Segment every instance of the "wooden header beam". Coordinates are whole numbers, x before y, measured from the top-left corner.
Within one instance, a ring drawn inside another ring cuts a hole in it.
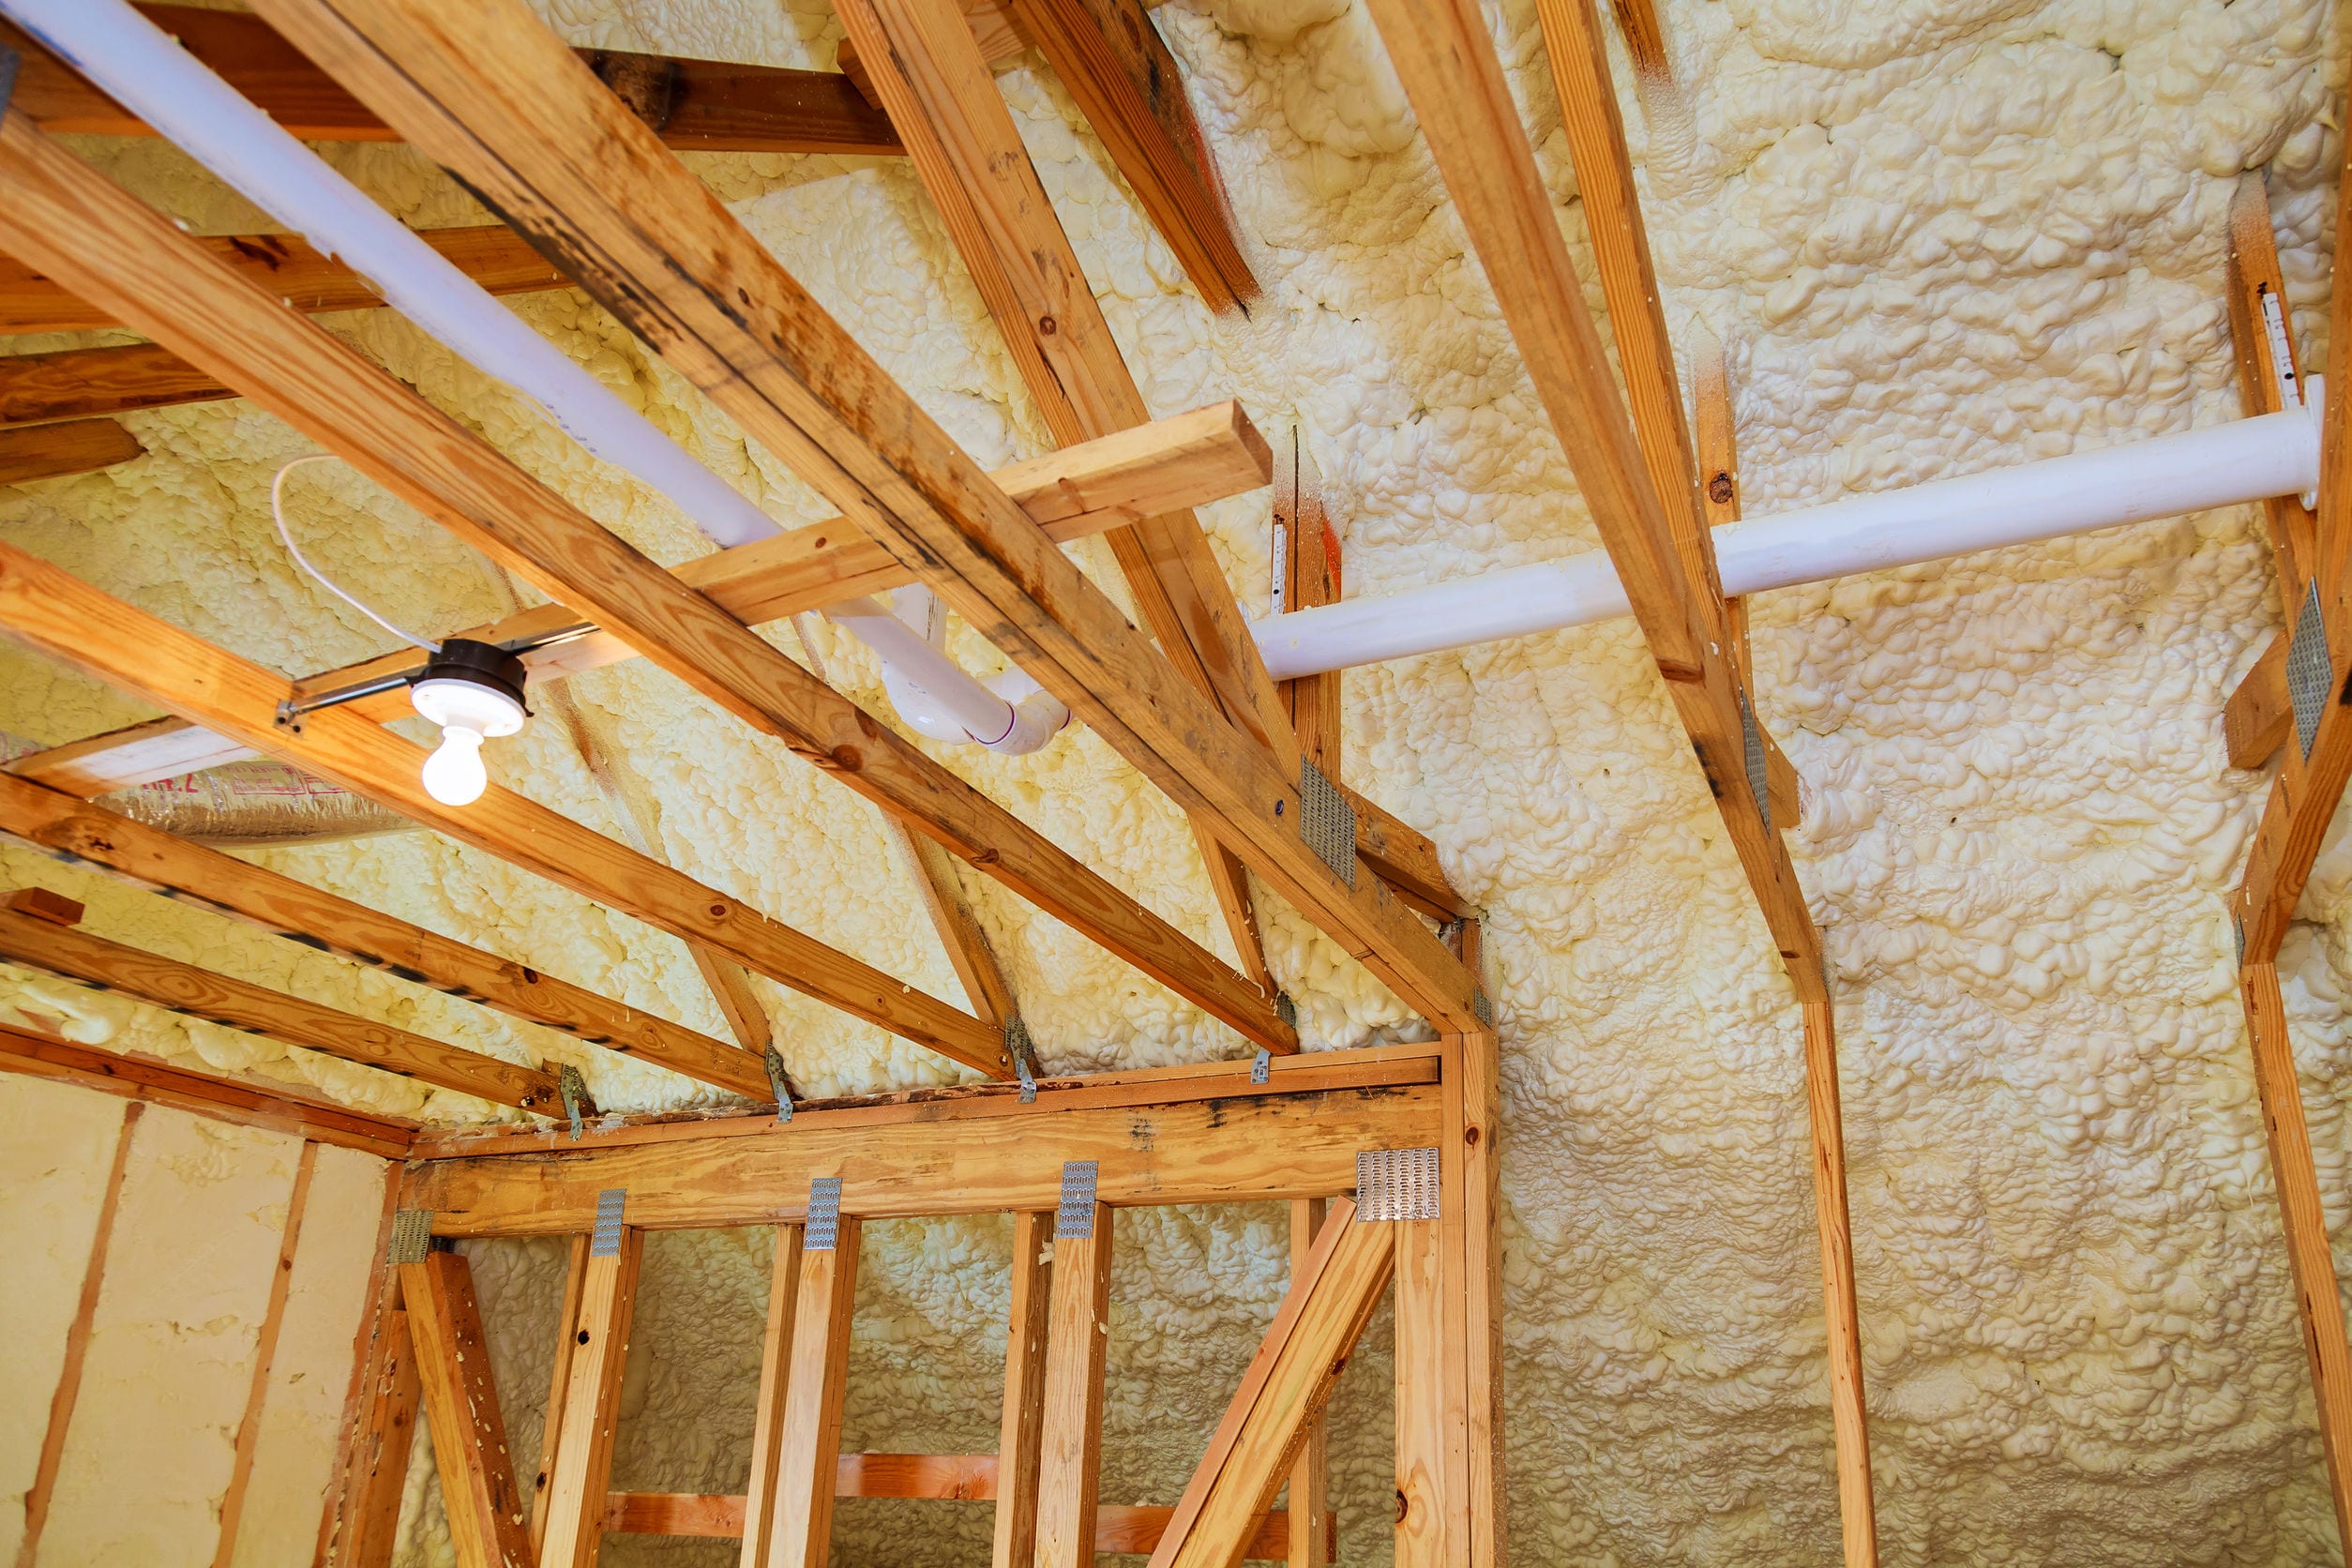
[[[1089,535],[1149,512],[1237,494],[1266,484],[1272,457],[1238,402],[1227,401],[993,471],[1009,494],[1060,543]],[[688,561],[671,575],[746,625],[772,621],[914,580],[859,532],[837,518]],[[151,721],[16,760],[9,770],[84,798],[255,755],[251,749],[175,718]],[[610,633],[598,632],[523,655],[535,685],[638,656],[638,651]],[[537,607],[454,635],[504,643],[540,637],[579,623],[574,611],[561,605]],[[296,684],[305,695],[332,690],[415,667],[416,655],[405,651],[317,673]],[[352,710],[383,723],[414,712],[403,690],[349,703]]]
[[[164,896],[200,905],[310,947],[318,948],[625,1054],[631,1054],[759,1101],[771,1095],[758,1058],[691,1030],[218,851],[208,849],[20,778],[0,773],[0,833],[72,864],[90,865]]]
[[[1306,841],[1297,785],[1174,672],[1123,615],[773,258],[520,4],[443,0],[269,0],[264,14],[430,154],[457,171],[526,232],[565,255],[566,270],[902,564],[915,572],[1188,812],[1204,815],[1261,876],[1439,1029],[1474,1026],[1470,977],[1429,931],[1348,852],[1327,864]]]
[[[555,1115],[559,1099],[554,1074],[445,1045],[408,1032],[13,911],[0,911],[0,959],[107,991],[118,992],[216,1025],[273,1037],[348,1061],[520,1108]]]
[[[666,143],[680,150],[890,155],[901,150],[886,120],[838,73],[583,50],[576,52],[605,79],[628,86],[627,99]],[[401,138],[264,23],[250,15],[180,6],[143,5],[138,8],[292,133],[304,140],[391,142]],[[114,135],[150,135],[153,129],[13,27],[0,23],[0,41],[16,46],[23,56],[12,101],[47,130]]]
[[[1100,1199],[1115,1206],[1182,1204],[1320,1197],[1353,1190],[1356,1154],[1363,1150],[1426,1146],[1435,1140],[1440,1098],[1435,1083],[1382,1083],[1385,1074],[1349,1073],[1353,1086],[1250,1093],[1244,1064],[1233,1092],[1218,1097],[1161,1096],[1136,1103],[1101,1103],[1088,1089],[1043,1090],[1031,1107],[1009,1095],[896,1108],[900,1114],[803,1108],[783,1127],[771,1117],[689,1125],[669,1139],[626,1142],[592,1130],[580,1143],[551,1150],[436,1158],[415,1166],[405,1182],[401,1206],[434,1210],[438,1235],[559,1234],[589,1229],[601,1189],[627,1186],[631,1222],[656,1229],[798,1222],[812,1176],[840,1175],[843,1212],[874,1218],[1048,1209],[1057,1204],[1065,1160],[1098,1160]]]
[[[511,460],[302,316],[260,291],[11,113],[0,130],[0,167],[11,197],[0,214],[0,243],[229,379],[469,544],[626,641],[716,704],[999,880],[1261,1046],[1288,1048],[1296,1036],[1255,987],[909,741],[869,716],[732,617],[532,479]],[[806,968],[744,960],[774,978],[894,1030],[988,1073],[1011,1074],[1001,1033],[794,932]],[[299,736],[248,732],[234,738],[279,755],[311,752],[329,728],[355,742],[361,716],[327,709],[307,718]],[[399,810],[462,837],[484,814],[481,804],[450,812],[403,778]],[[557,45],[557,59],[607,105],[612,98]],[[672,933],[726,951],[696,928],[715,918],[701,912]],[[701,190],[671,153],[656,144],[652,155]]]

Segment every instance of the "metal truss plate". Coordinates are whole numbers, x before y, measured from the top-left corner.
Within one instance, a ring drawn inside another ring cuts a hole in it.
[[[1439,1149],[1430,1148],[1364,1151],[1358,1153],[1357,1221],[1362,1222],[1439,1219],[1440,1197]]]
[[[1494,1028],[1495,1015],[1492,1002],[1482,986],[1473,988],[1472,1010],[1482,1026],[1490,1031]]]
[[[1094,1217],[1098,1175],[1098,1161],[1065,1161],[1063,1169],[1062,1191],[1056,1222],[1056,1238],[1091,1238],[1094,1233]]]
[[[2316,580],[2310,583],[2292,633],[2286,662],[2287,686],[2302,758],[2308,761],[2332,683],[2332,662]]]
[[[626,1189],[605,1189],[598,1193],[596,1214],[591,1236],[590,1257],[615,1257],[619,1255],[626,1194]]]
[[[1301,757],[1299,833],[1304,842],[1352,890],[1356,884],[1357,822],[1351,805],[1311,761]]]
[[[1752,794],[1768,833],[1772,831],[1768,762],[1763,738],[1745,690],[1738,692],[1739,712],[1741,725],[1744,766]]]
[[[804,1238],[804,1251],[834,1251],[837,1245],[842,1184],[839,1177],[819,1177],[811,1180]]]
[[[395,1212],[386,1260],[394,1265],[423,1262],[430,1249],[433,1211],[403,1208]]]

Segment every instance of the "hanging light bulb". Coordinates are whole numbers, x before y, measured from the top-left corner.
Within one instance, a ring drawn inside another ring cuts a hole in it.
[[[529,713],[523,702],[524,667],[519,657],[494,645],[464,639],[446,639],[411,686],[411,701],[417,713],[442,729],[442,741],[422,768],[422,782],[428,793],[445,806],[466,806],[477,800],[487,788],[488,776],[480,753],[483,740],[519,733]]]

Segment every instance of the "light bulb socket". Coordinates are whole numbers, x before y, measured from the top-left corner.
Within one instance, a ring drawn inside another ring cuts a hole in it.
[[[452,638],[445,640],[424,668],[410,678],[412,687],[434,681],[457,680],[490,688],[511,700],[526,716],[530,712],[525,701],[526,669],[520,657],[495,645],[469,639]]]

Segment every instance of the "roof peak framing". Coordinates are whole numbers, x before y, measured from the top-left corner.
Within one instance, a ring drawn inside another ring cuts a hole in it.
[[[268,0],[262,12],[348,87],[483,194],[728,413],[1034,676],[1187,811],[1207,816],[1258,873],[1440,1030],[1477,1028],[1473,980],[1433,934],[1349,852],[1326,863],[1304,837],[1298,782],[1184,682],[1110,602],[655,138],[520,5],[426,0]]]

